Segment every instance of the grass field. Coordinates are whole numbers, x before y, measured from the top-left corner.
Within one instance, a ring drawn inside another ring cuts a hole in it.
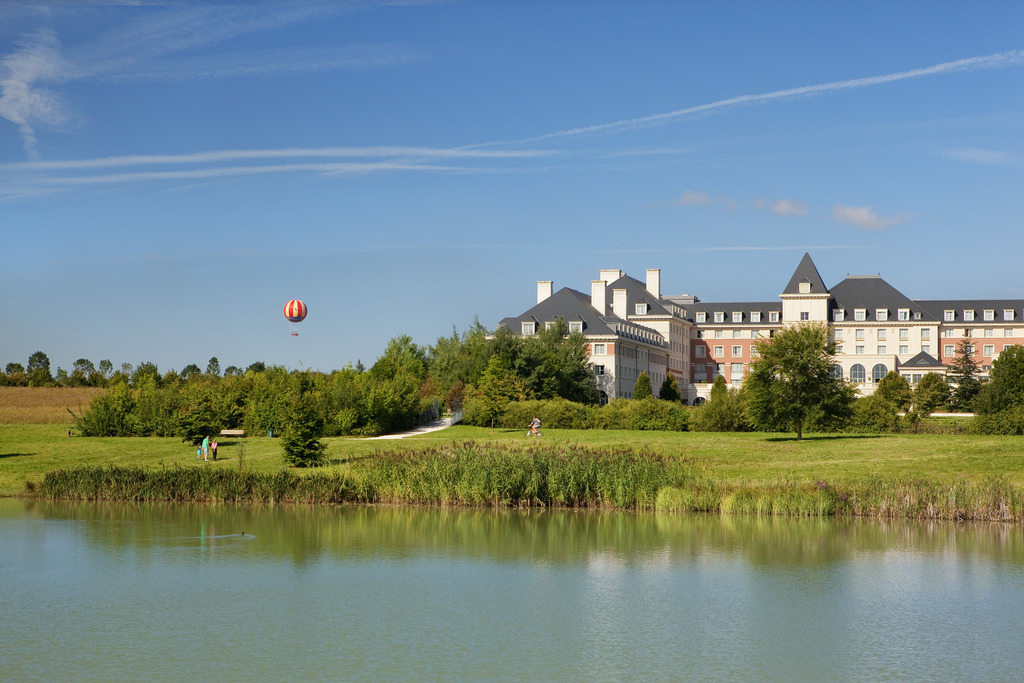
[[[809,435],[799,442],[789,435],[556,430],[546,430],[538,443],[552,447],[580,445],[596,449],[629,447],[667,456],[691,458],[707,467],[719,481],[731,484],[769,485],[781,482],[807,484],[822,482],[850,486],[870,480],[926,480],[937,483],[986,480],[999,476],[1015,486],[1024,487],[1024,441],[1020,437],[948,435]],[[218,463],[196,462],[194,449],[175,438],[102,438],[68,437],[66,424],[0,424],[0,496],[22,495],[27,480],[40,481],[45,473],[56,468],[83,465],[124,465],[240,468],[260,472],[277,472],[285,469],[279,440],[260,436],[221,440]],[[467,441],[526,445],[529,441],[522,430],[493,430],[461,426],[401,440],[328,439],[327,457],[337,464],[388,452],[418,450]]]

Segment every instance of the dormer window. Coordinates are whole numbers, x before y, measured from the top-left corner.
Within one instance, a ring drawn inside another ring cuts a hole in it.
[[[742,312],[732,312],[732,323],[741,323],[743,319],[743,315]]]
[[[910,310],[905,308],[900,308],[902,309],[898,309],[898,321],[906,321],[910,320]]]
[[[705,312],[696,312],[695,317],[695,321],[698,323],[705,323],[707,317]]]
[[[570,333],[577,333],[583,331],[583,325],[582,321],[574,321],[568,323],[568,328]]]
[[[521,326],[521,331],[524,336],[531,336],[535,334],[536,328],[536,324],[533,322],[523,322]]]
[[[635,306],[636,315],[646,315],[648,311],[648,304],[644,303],[637,303]]]
[[[1004,320],[1014,320],[1014,309],[1004,309],[1003,316]]]
[[[761,311],[752,311],[750,314],[750,321],[753,323],[757,323],[761,322]]]
[[[811,283],[808,281],[803,281],[799,283],[799,293],[804,294],[809,294],[811,291]]]
[[[866,320],[866,309],[855,309],[854,316],[855,321],[861,322]]]
[[[769,323],[779,323],[779,311],[769,311]]]
[[[724,312],[715,312],[714,315],[714,322],[717,323],[723,323],[724,321]]]
[[[955,310],[944,310],[944,321],[951,322],[955,321]]]
[[[964,309],[964,321],[973,321],[975,318],[975,311],[972,309]]]
[[[887,321],[888,315],[888,310],[880,308],[881,309],[876,309],[876,321]]]
[[[843,322],[845,318],[845,309],[835,309],[833,312],[833,322]]]
[[[992,321],[995,319],[994,310],[988,309],[983,311],[983,321]]]

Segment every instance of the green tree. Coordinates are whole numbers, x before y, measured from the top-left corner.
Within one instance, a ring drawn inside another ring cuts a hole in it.
[[[633,399],[640,400],[653,397],[653,394],[650,379],[646,371],[640,373],[635,382],[633,395]]]
[[[202,374],[198,365],[194,364],[187,364],[182,370],[180,374],[182,380],[187,381]]]
[[[678,384],[673,373],[669,372],[667,375],[660,388],[658,397],[663,400],[679,402],[682,399],[679,391]]]
[[[477,318],[468,330],[460,334],[453,325],[451,336],[438,338],[436,344],[430,347],[427,356],[428,371],[436,378],[440,393],[445,393],[458,383],[462,385],[476,385],[486,369],[492,350],[492,345],[487,338],[489,333]]]
[[[954,360],[950,364],[946,379],[953,385],[951,393],[950,406],[952,410],[967,412],[973,410],[974,400],[980,390],[981,383],[978,379],[979,368],[975,358],[974,347],[969,334],[957,344]]]
[[[849,418],[856,389],[833,372],[834,357],[837,349],[835,342],[831,341],[828,328],[825,324],[811,323],[782,328],[771,338],[763,338],[754,345],[759,356],[751,365],[751,370],[746,383],[749,415],[757,427],[764,430],[792,429],[801,440],[805,425],[813,423],[823,426],[839,424]]]
[[[138,365],[131,374],[131,386],[136,387],[145,382],[151,382],[154,387],[158,388],[162,386],[162,377],[159,372],[157,365],[151,362],[143,362]]]
[[[114,384],[110,390],[92,400],[84,413],[80,416],[75,416],[76,427],[83,436],[118,436],[131,436],[135,434],[135,401],[131,390],[125,381]]]
[[[286,423],[281,441],[285,462],[296,467],[309,467],[323,465],[326,461],[326,445],[321,439],[324,423],[316,407],[313,396],[304,391],[294,401]]]
[[[206,374],[210,376],[219,377],[221,373],[219,361],[216,356],[209,358],[206,370]]]
[[[989,414],[1001,412],[1013,407],[1024,405],[1024,347],[1016,344],[1005,348],[994,361],[990,373],[990,381],[982,386],[975,401],[975,410],[980,414]]]
[[[889,433],[897,431],[899,422],[896,404],[877,392],[874,394],[856,399],[853,405],[853,412],[849,427],[858,432]]]
[[[527,399],[525,387],[522,382],[515,374],[505,358],[495,353],[490,359],[487,367],[480,381],[480,392],[484,403],[486,416],[491,423],[504,412],[511,401],[518,401]]]
[[[905,411],[909,409],[913,399],[913,393],[907,380],[896,371],[891,371],[879,381],[875,394],[880,396],[894,405],[898,411]]]
[[[948,402],[950,394],[950,386],[943,377],[937,373],[926,373],[918,383],[914,393],[913,401],[914,409],[922,415],[928,415],[940,408],[944,408]]]
[[[181,392],[175,415],[175,431],[185,443],[195,444],[204,438],[215,434],[222,428],[217,418],[213,397],[212,388],[206,384],[191,382],[185,385]]]
[[[750,427],[745,410],[745,393],[729,387],[723,375],[718,375],[715,380],[708,401],[693,410],[690,420],[690,428],[695,431],[729,432],[748,431]]]
[[[29,386],[47,386],[53,384],[53,379],[50,369],[50,361],[47,355],[41,351],[37,351],[30,356],[27,368],[28,382]]]

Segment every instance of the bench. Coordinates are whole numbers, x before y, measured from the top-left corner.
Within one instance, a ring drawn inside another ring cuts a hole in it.
[[[224,429],[219,432],[219,436],[239,437],[243,437],[245,434],[244,430],[236,429]]]

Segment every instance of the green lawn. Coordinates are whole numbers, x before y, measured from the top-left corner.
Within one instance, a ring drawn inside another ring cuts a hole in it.
[[[336,462],[372,455],[380,451],[418,449],[459,441],[488,441],[557,447],[563,444],[581,444],[601,449],[618,448],[646,449],[666,455],[693,458],[705,463],[723,480],[752,483],[784,481],[853,484],[879,476],[888,479],[926,479],[937,482],[1003,476],[1017,486],[1024,486],[1024,440],[1020,437],[948,435],[810,435],[798,443],[792,435],[553,430],[545,430],[542,439],[528,439],[522,430],[502,430],[457,426],[446,430],[401,440],[328,439],[328,457]],[[284,468],[280,440],[261,437],[222,440],[218,463],[197,463],[193,449],[176,438],[103,438],[67,437],[67,425],[45,424],[0,424],[0,496],[20,495],[27,480],[39,481],[47,471],[66,466],[93,464],[124,464],[195,467],[236,467],[273,472]]]

